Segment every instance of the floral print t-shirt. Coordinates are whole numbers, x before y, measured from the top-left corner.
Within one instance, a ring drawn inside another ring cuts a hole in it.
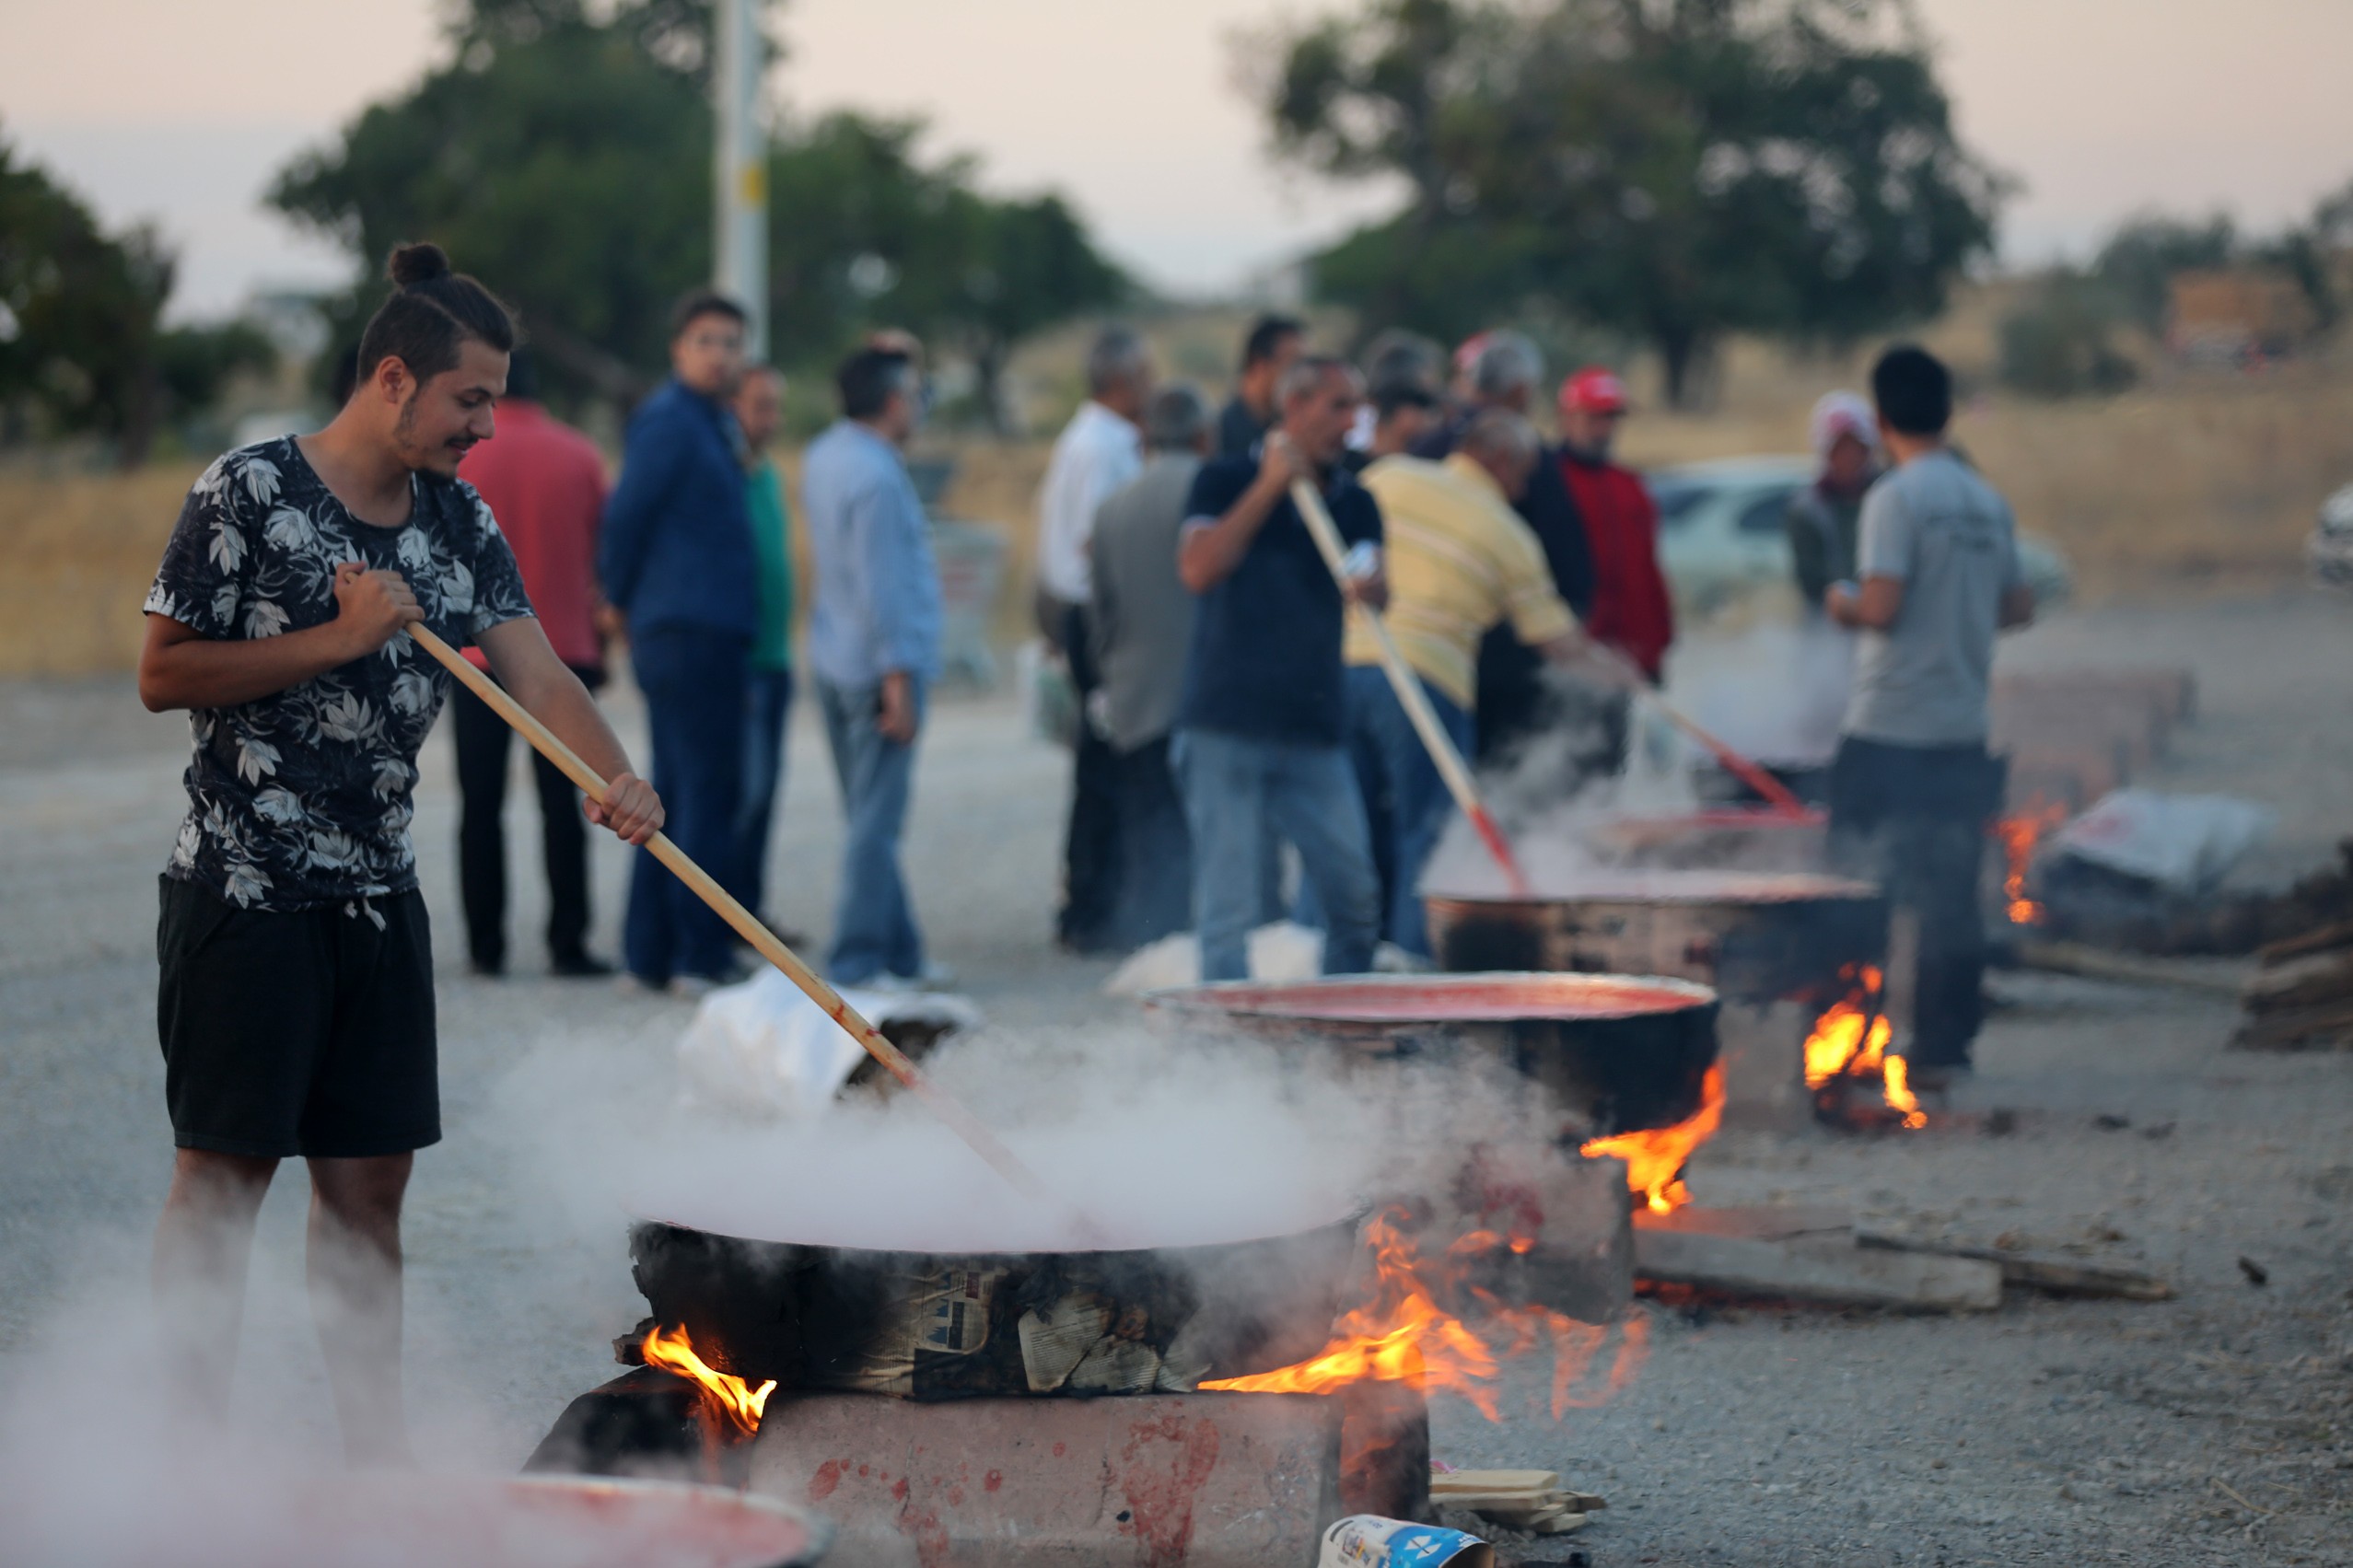
[[[403,633],[372,654],[254,703],[191,712],[195,753],[184,778],[191,803],[166,875],[198,884],[242,908],[282,912],[408,891],[417,885],[409,829],[418,752],[448,691],[450,676]],[[334,573],[345,562],[400,573],[413,590],[430,627],[453,646],[464,646],[489,627],[532,614],[515,561],[488,508],[466,482],[421,473],[412,477],[412,516],[399,529],[369,526],[347,512],[287,436],[226,454],[197,480],[183,507],[144,607],[215,639],[264,638],[335,620]]]

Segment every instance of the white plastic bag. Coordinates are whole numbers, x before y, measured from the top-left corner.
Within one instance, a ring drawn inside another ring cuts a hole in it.
[[[765,1120],[805,1120],[822,1113],[866,1055],[864,1048],[779,971],[767,968],[748,981],[714,990],[704,998],[676,1049],[686,1095],[690,1101]],[[914,1020],[963,1029],[977,1028],[982,1020],[978,1008],[966,998],[933,993],[887,993],[845,988],[840,993],[851,1006],[879,1027]]]
[[[2269,807],[2234,797],[2217,796],[2177,796],[2130,788],[2113,792],[2052,836],[2050,854],[2068,856],[2188,896],[2204,892],[2269,833],[2276,819]]]

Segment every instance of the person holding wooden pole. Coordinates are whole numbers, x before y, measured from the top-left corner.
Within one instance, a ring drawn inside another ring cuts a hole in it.
[[[1555,663],[1570,662],[1590,647],[1554,583],[1541,545],[1511,506],[1543,457],[1542,441],[1528,420],[1506,409],[1483,410],[1462,430],[1452,452],[1439,463],[1399,454],[1377,460],[1362,476],[1382,512],[1391,598],[1384,618],[1396,645],[1458,756],[1476,754],[1475,676],[1480,641],[1491,628],[1506,624],[1517,640]],[[1417,883],[1453,809],[1452,796],[1437,760],[1417,734],[1383,667],[1382,653],[1368,617],[1351,617],[1345,645],[1351,755],[1384,867],[1384,937],[1404,950],[1426,958],[1429,952]]]
[[[402,1462],[409,1457],[401,1387],[402,1205],[415,1151],[440,1138],[432,951],[409,829],[418,752],[452,679],[402,633],[427,627],[449,645],[479,645],[497,682],[483,687],[531,714],[603,776],[587,815],[637,845],[662,828],[664,808],[533,616],[515,559],[486,505],[456,474],[466,451],[491,436],[517,332],[501,303],[429,244],[391,253],[392,293],[364,329],[353,393],[324,430],[229,452],[195,482],[149,594],[138,690],[148,709],[190,711],[195,745],[186,781],[191,805],[161,880],[157,1013],[177,1158],[155,1242],[153,1275],[168,1363],[167,1400],[202,1420],[226,1411],[255,1216],[279,1162],[304,1157],[312,1181],[308,1261],[314,1312],[347,1454],[355,1463]]]
[[[1380,926],[1380,893],[1365,813],[1345,749],[1345,692],[1341,655],[1344,595],[1290,494],[1299,481],[1319,492],[1346,546],[1377,548],[1382,533],[1378,505],[1340,462],[1363,390],[1356,371],[1340,359],[1310,355],[1287,369],[1276,388],[1279,422],[1252,457],[1207,463],[1194,480],[1179,543],[1178,573],[1200,601],[1171,750],[1194,846],[1194,912],[1205,980],[1247,978],[1247,936],[1264,903],[1262,845],[1269,826],[1299,848],[1305,874],[1327,920],[1324,973],[1369,970]],[[1379,607],[1387,597],[1377,562],[1348,579],[1347,598]]]

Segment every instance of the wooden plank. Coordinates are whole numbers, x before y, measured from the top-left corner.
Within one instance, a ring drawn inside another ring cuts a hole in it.
[[[1869,1249],[1974,1259],[1999,1265],[2005,1283],[2063,1296],[2156,1301],[2172,1299],[2177,1293],[2168,1281],[2138,1271],[2085,1265],[2066,1260],[2006,1253],[1995,1249],[1924,1244],[1867,1232],[1857,1235],[1858,1245]]]
[[[1841,1209],[1784,1205],[1739,1205],[1713,1206],[1689,1204],[1663,1215],[1641,1209],[1633,1215],[1633,1225],[1638,1228],[1770,1241],[1793,1239],[1801,1237],[1835,1237],[1854,1230],[1852,1212]]]
[[[1980,1260],[1865,1249],[1837,1239],[1767,1241],[1643,1228],[1635,1231],[1636,1271],[1640,1277],[1760,1296],[1922,1311],[1978,1311],[1998,1309],[2001,1300],[2001,1267]]]
[[[2026,968],[2147,985],[2173,987],[2201,992],[2239,994],[2244,982],[2244,968],[2235,965],[2224,970],[2106,950],[2075,943],[2028,939],[2016,943],[2017,960]]]
[[[2353,997],[2353,953],[2320,952],[2285,961],[2259,971],[2242,988],[2242,1002],[2250,1012],[2264,1013],[2315,1006]]]
[[[2336,1005],[2271,1013],[2245,1020],[2230,1042],[2231,1048],[2242,1050],[2287,1050],[2309,1046],[2319,1048],[2353,1044],[2353,1005]]]
[[[1493,1495],[1515,1493],[1546,1493],[1559,1489],[1558,1472],[1547,1470],[1520,1469],[1433,1471],[1429,1488],[1434,1496],[1454,1493]]]
[[[2291,959],[2312,954],[2353,947],[2353,920],[2339,920],[2265,945],[2257,949],[2257,959],[2267,968],[2275,967]]]

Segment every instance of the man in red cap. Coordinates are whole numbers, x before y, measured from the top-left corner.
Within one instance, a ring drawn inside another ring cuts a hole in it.
[[[1619,648],[1655,683],[1661,676],[1665,654],[1673,638],[1673,611],[1658,558],[1658,517],[1655,504],[1638,474],[1610,459],[1615,435],[1628,406],[1624,382],[1609,368],[1590,365],[1564,382],[1557,400],[1563,438],[1558,458],[1560,470],[1583,521],[1592,563],[1594,587],[1585,628],[1594,640]]]

